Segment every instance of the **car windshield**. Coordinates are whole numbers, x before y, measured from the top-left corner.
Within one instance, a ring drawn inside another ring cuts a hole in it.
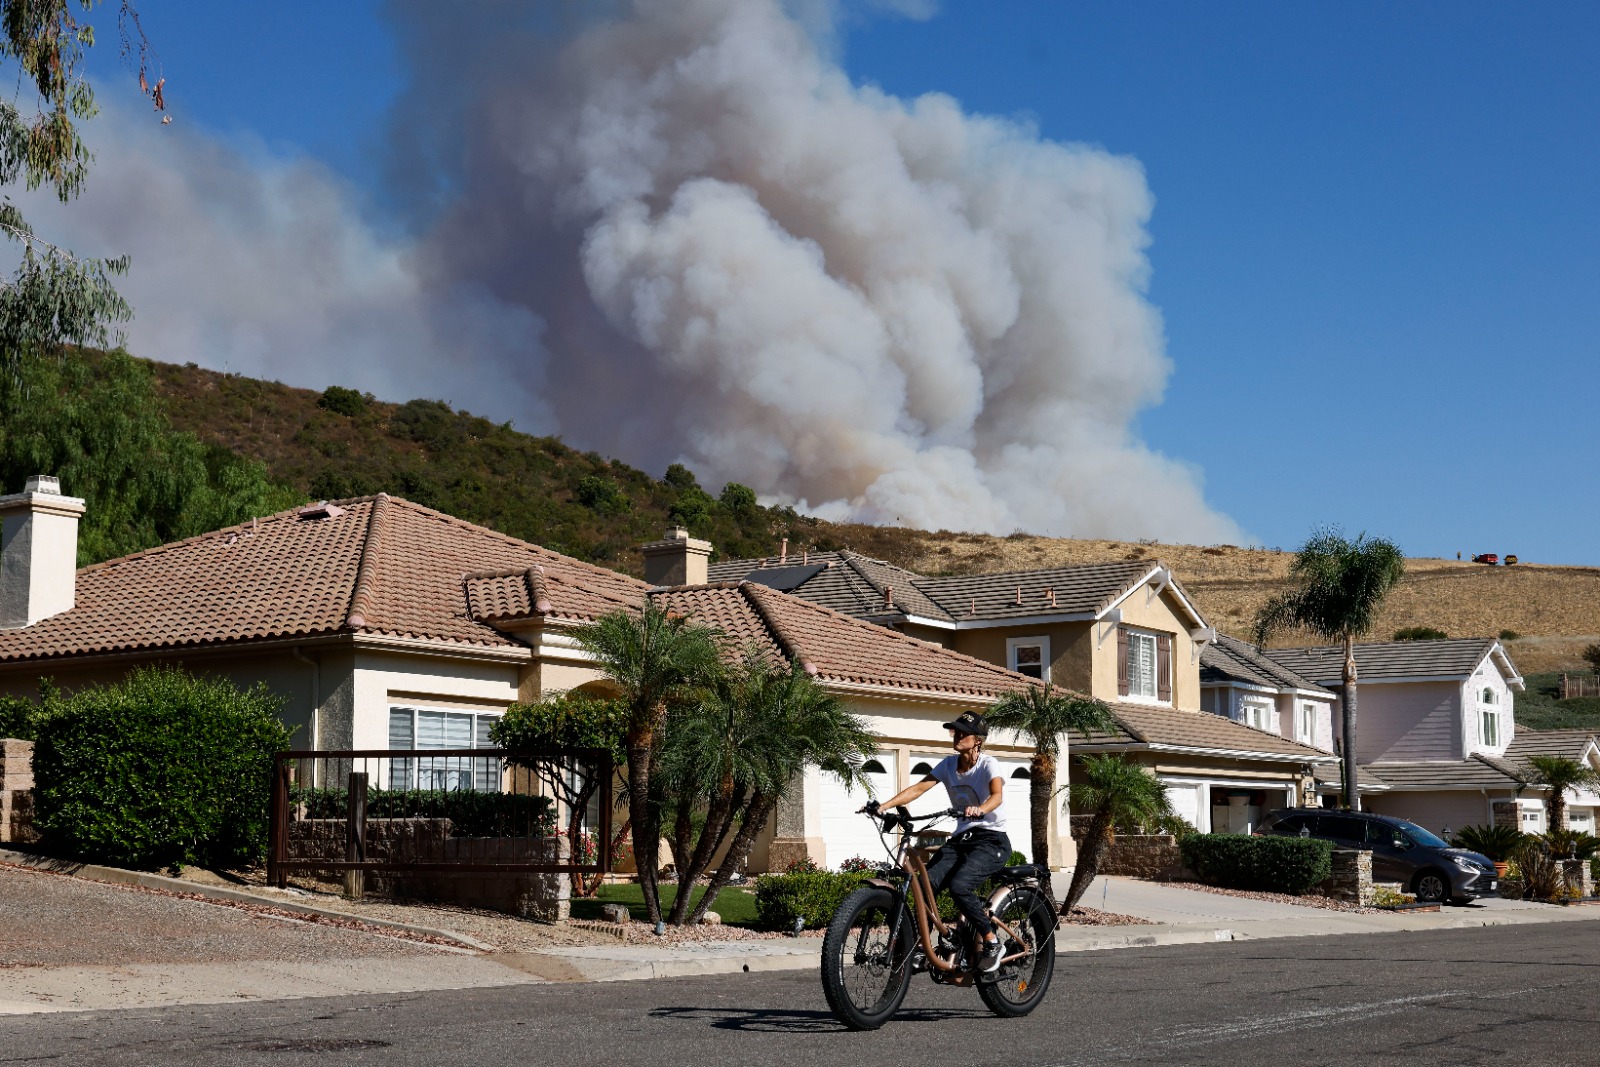
[[[1417,844],[1426,847],[1445,848],[1450,847],[1446,842],[1429,831],[1415,824],[1407,822],[1399,822],[1399,828]]]

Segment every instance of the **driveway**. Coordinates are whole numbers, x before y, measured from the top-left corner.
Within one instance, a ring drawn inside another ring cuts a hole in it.
[[[136,1007],[426,988],[441,989],[537,981],[470,954],[370,931],[303,921],[257,909],[240,908],[0,864],[0,1014],[100,1007]]]
[[[1304,920],[1315,914],[1314,909],[1302,906],[1192,890],[1122,876],[1100,876],[1091,884],[1080,903],[1100,910],[1137,917],[1156,924],[1233,923],[1262,920]],[[1062,875],[1056,875],[1057,899],[1063,897],[1069,879]]]

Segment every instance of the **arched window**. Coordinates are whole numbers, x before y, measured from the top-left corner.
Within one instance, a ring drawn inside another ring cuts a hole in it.
[[[869,773],[882,774],[887,773],[883,764],[876,759],[870,759],[861,766],[862,773]]]
[[[1019,767],[1009,776],[1013,779],[1031,779],[1031,773],[1029,769],[1025,767]]]
[[[930,763],[924,761],[916,764],[911,770],[912,777],[919,776],[926,776],[931,775],[933,768]]]
[[[1496,704],[1496,696],[1495,691],[1491,688],[1485,687],[1482,691],[1481,699],[1482,703],[1489,704]]]

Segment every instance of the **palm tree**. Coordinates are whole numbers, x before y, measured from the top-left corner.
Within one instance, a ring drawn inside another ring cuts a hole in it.
[[[1343,788],[1348,807],[1360,810],[1356,753],[1357,705],[1357,669],[1354,648],[1357,639],[1370,633],[1383,601],[1404,574],[1404,555],[1392,541],[1360,535],[1350,540],[1333,527],[1316,531],[1298,551],[1290,568],[1291,590],[1269,600],[1256,619],[1256,639],[1259,644],[1283,630],[1305,630],[1323,639],[1342,642],[1344,653],[1342,695]]]
[[[877,747],[866,725],[795,662],[783,666],[757,650],[748,650],[740,664],[702,701],[682,706],[669,717],[661,747],[661,782],[678,806],[673,851],[680,858],[679,891],[669,922],[697,924],[723,887],[746,865],[752,845],[783,796],[808,766],[817,766],[852,786],[861,780],[860,765]],[[728,846],[706,889],[691,910],[688,889],[706,871],[725,841]],[[698,840],[692,842],[691,808],[704,817]]]
[[[1029,685],[1025,690],[1008,694],[989,708],[986,717],[991,728],[1009,730],[1027,738],[1034,750],[1030,763],[1030,826],[1033,863],[1047,866],[1049,862],[1049,813],[1062,737],[1070,731],[1110,731],[1116,726],[1110,708],[1100,700],[1069,693],[1044,685]]]
[[[1146,822],[1156,817],[1173,813],[1164,785],[1143,767],[1120,756],[1110,754],[1083,757],[1069,789],[1069,810],[1087,811],[1092,815],[1069,889],[1061,909],[1063,915],[1070,914],[1094,878],[1117,825]]]
[[[1549,789],[1547,803],[1549,830],[1553,832],[1563,828],[1566,803],[1565,790],[1582,788],[1600,789],[1600,772],[1578,761],[1569,758],[1546,755],[1536,755],[1528,757],[1525,781],[1517,790],[1518,795],[1529,786]]]
[[[655,756],[657,734],[671,707],[695,701],[714,683],[724,668],[716,630],[692,623],[687,616],[665,611],[647,598],[640,612],[615,611],[602,616],[575,635],[580,645],[594,657],[597,667],[615,685],[627,711],[626,740],[629,814],[640,883],[650,922],[661,921],[657,877],[658,871],[659,809],[652,801],[650,778]]]

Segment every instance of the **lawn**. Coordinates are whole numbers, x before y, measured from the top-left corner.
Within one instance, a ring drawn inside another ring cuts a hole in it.
[[[606,904],[622,904],[628,907],[634,921],[648,921],[641,886],[633,883],[602,885],[597,898],[586,899],[574,898],[571,902],[571,916],[580,919],[602,919],[601,907]],[[755,927],[758,923],[754,890],[729,886],[719,894],[711,910],[716,911],[727,925]],[[659,886],[663,912],[669,912],[676,897],[678,886],[673,884]],[[704,891],[704,887],[697,886],[692,901],[697,904]]]

